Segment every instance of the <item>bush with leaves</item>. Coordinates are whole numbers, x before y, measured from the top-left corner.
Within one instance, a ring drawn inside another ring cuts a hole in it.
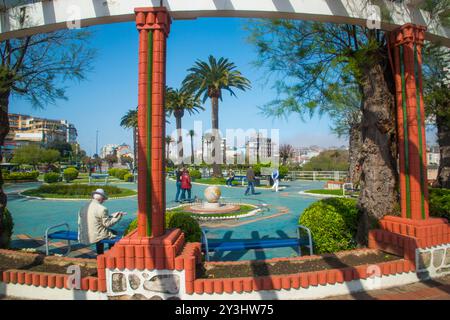
[[[280,166],[279,167],[279,177],[282,178],[283,178],[287,176],[289,172],[289,168],[286,166],[282,165]]]
[[[30,181],[28,180],[36,181],[39,176],[39,172],[38,171],[26,172],[13,172],[3,171],[3,179],[6,181],[10,180],[11,181],[22,181],[20,180]]]
[[[130,173],[129,170],[125,169],[117,169],[119,170],[115,171],[115,177],[121,180],[124,180],[124,177],[125,175]]]
[[[76,168],[70,167],[68,168],[66,168],[63,172],[64,179],[67,183],[68,182],[72,181],[78,178],[79,172]]]
[[[61,175],[58,173],[51,172],[44,174],[44,182],[49,183],[56,183],[61,181]]]
[[[107,170],[109,171],[108,172],[109,176],[115,177],[116,176],[116,172],[120,169],[118,168],[111,168]]]
[[[316,202],[307,207],[299,218],[299,224],[304,226],[310,229],[313,237],[314,249],[316,253],[331,253],[339,251],[352,249],[356,247],[355,239],[357,228],[358,210],[356,206],[356,201],[352,199],[340,198],[328,198]]]
[[[195,180],[196,179],[201,179],[202,177],[201,172],[199,170],[195,169],[191,169],[190,171],[189,169],[189,172],[191,179]]]
[[[166,228],[170,229],[174,228],[178,228],[182,230],[185,236],[186,242],[201,242],[201,231],[200,226],[197,220],[192,217],[188,214],[180,212],[170,211],[170,210],[166,212],[166,217],[165,221],[166,223]],[[130,223],[125,232],[125,235],[137,229],[137,218]]]
[[[434,217],[445,218],[450,220],[450,190],[446,189],[430,188],[429,191],[429,206],[430,216]]]
[[[123,180],[126,182],[133,182],[134,180],[134,178],[133,174],[129,173],[128,173],[124,175]]]
[[[13,232],[13,229],[14,225],[12,216],[8,209],[5,209],[3,213],[2,222],[3,220],[3,230],[2,234],[0,234],[1,238],[0,240],[0,244],[3,244],[3,248],[9,248],[10,243]]]

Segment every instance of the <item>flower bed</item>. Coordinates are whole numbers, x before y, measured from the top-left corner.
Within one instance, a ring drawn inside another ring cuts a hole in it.
[[[207,262],[198,270],[197,277],[207,279],[222,278],[245,277],[253,277],[294,274],[303,272],[307,272],[327,270],[339,268],[355,267],[365,265],[395,261],[403,258],[401,257],[376,250],[355,250],[347,252],[341,252],[334,254],[327,254],[294,258],[274,259],[266,261],[219,262]]]

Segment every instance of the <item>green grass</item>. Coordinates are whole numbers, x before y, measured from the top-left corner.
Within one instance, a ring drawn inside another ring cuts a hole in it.
[[[240,210],[233,212],[229,213],[217,214],[196,214],[189,212],[184,211],[183,207],[172,209],[166,211],[184,213],[189,215],[195,218],[206,217],[210,218],[217,217],[223,218],[227,217],[244,215],[258,208],[248,205],[241,205],[241,206]]]
[[[335,190],[319,189],[315,189],[313,190],[307,190],[303,192],[307,193],[318,194],[327,195],[331,195],[342,196],[343,194],[342,190],[340,189]]]
[[[87,199],[91,198],[91,193],[99,186],[80,184],[64,184],[45,184],[37,188],[27,190],[21,193],[24,195],[43,198],[68,199]],[[123,197],[132,196],[138,194],[133,190],[111,186],[101,186],[103,188],[110,198]]]
[[[333,190],[323,189],[315,189],[311,190],[307,190],[303,192],[308,193],[325,195],[328,195],[343,196],[343,194],[342,189]],[[352,195],[350,196],[355,196],[359,195],[359,192],[355,192],[351,193],[352,192],[346,192],[345,195],[347,196]]]

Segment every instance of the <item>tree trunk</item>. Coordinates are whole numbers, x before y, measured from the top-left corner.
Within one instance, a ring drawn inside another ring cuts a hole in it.
[[[219,103],[218,97],[211,97],[212,111],[211,115],[212,121],[212,128],[213,132],[211,139],[212,145],[213,145],[211,154],[213,161],[213,177],[222,177],[221,164],[216,161],[216,152],[221,152],[220,143],[220,138],[218,130],[219,128],[219,122],[218,117],[219,117],[218,113]],[[221,157],[217,157],[219,159]]]
[[[361,169],[361,190],[358,204],[360,211],[357,238],[358,245],[363,246],[367,245],[368,231],[373,222],[377,221],[387,214],[392,214],[398,206],[398,184],[396,140],[396,121],[393,76],[390,69],[380,57],[376,54],[366,60],[371,62],[360,67],[362,73],[360,84],[363,99],[362,106],[362,123],[361,128],[362,132]]]
[[[0,147],[3,148],[5,140],[10,128],[9,125],[8,110],[9,104],[10,90],[9,89],[1,91],[3,92],[0,95]],[[0,248],[3,248],[7,245],[4,242],[3,232],[4,232],[3,218],[4,214],[7,204],[7,197],[3,190],[3,183],[4,183],[1,170],[0,171]],[[2,152],[0,152],[0,164],[2,161]]]
[[[436,118],[437,131],[438,141],[440,153],[440,160],[437,179],[436,184],[437,187],[450,189],[450,116],[437,115]]]
[[[181,164],[184,164],[183,158],[184,156],[183,146],[182,131],[182,119],[179,115],[177,118],[176,116],[176,120],[177,136],[178,134],[177,141],[177,146],[178,156],[181,161]]]
[[[193,139],[193,135],[190,136],[191,148],[191,164],[193,165],[195,161],[194,152],[194,147],[193,142],[194,144]]]
[[[349,170],[348,174],[349,182],[351,182],[355,188],[359,187],[360,183],[361,175],[360,165],[362,145],[362,137],[361,126],[360,122],[355,124],[351,124],[349,131]]]

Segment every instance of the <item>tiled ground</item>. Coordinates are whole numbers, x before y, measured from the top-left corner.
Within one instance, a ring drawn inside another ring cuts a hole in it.
[[[323,299],[326,300],[450,300],[450,275],[437,279],[429,280],[408,285],[386,289],[366,292],[356,293],[349,295],[336,296]]]

